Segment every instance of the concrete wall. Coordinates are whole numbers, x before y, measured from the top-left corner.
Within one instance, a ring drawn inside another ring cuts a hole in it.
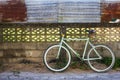
[[[29,60],[34,63],[38,63],[43,64],[42,59],[43,61],[43,56],[44,52],[47,48],[49,46],[52,44],[57,44],[55,43],[4,43],[0,45],[0,62],[7,63],[19,63],[23,61],[24,60]],[[112,48],[113,52],[115,53],[116,57],[119,57],[120,59],[120,42],[111,42],[107,43],[104,43],[107,45]],[[83,43],[73,42],[68,43],[76,50],[81,53],[83,51],[84,45]]]

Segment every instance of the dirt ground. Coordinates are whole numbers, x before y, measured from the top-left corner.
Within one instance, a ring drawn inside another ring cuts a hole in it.
[[[14,71],[19,72],[28,72],[41,73],[55,73],[47,69],[44,65],[38,64],[4,64],[4,65],[0,67],[0,72],[16,72]],[[94,71],[89,68],[82,68],[82,69],[78,67],[76,67],[70,66],[69,68],[64,71],[64,73],[70,73],[68,72],[73,73],[94,73]],[[115,72],[120,72],[120,69],[113,69],[107,72],[110,72],[108,73]]]

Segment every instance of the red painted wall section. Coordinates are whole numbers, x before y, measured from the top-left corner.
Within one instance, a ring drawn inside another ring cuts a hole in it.
[[[26,21],[27,17],[27,10],[25,5],[25,1],[23,0],[0,0],[0,22],[19,22]]]

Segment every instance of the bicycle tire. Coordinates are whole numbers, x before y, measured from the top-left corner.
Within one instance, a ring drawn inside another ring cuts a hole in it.
[[[109,70],[114,66],[115,62],[115,56],[113,52],[108,46],[102,45],[97,45],[92,48],[90,50],[88,53],[87,59],[88,57],[88,63],[91,69],[97,72],[105,72]],[[103,58],[100,59],[90,60],[91,57],[96,57],[96,55],[94,55],[95,53],[94,49],[96,49],[99,54],[100,52],[100,56]],[[96,65],[93,65],[94,64]]]
[[[64,54],[67,56],[62,56],[60,57],[59,55],[59,59],[56,59],[56,56],[58,55],[56,55],[58,51],[57,48],[59,49],[60,45],[53,45],[49,47],[48,48],[45,52],[43,58],[44,63],[46,67],[50,70],[54,72],[59,72],[63,71],[67,69],[71,62],[71,55],[68,50],[68,49],[63,46],[61,46],[61,50],[62,50],[66,51],[64,53],[60,53],[60,54]],[[50,50],[51,52],[53,54],[50,54]],[[54,63],[52,63],[52,60],[53,60]],[[66,61],[67,59],[68,59],[67,63]],[[51,60],[51,61],[49,60],[50,58]],[[54,56],[55,54],[55,58]],[[66,62],[66,64],[64,63]],[[60,52],[61,52],[61,51],[60,50]],[[63,59],[63,57],[64,57],[64,58]],[[52,59],[52,58],[53,58],[54,59]],[[57,63],[55,63],[55,62],[56,62]],[[62,64],[62,62],[63,62],[63,63]],[[49,64],[50,63],[52,64]]]

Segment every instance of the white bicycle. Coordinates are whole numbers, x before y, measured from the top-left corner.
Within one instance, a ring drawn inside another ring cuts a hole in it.
[[[82,39],[78,39],[64,38],[64,36],[62,33],[62,37],[60,43],[56,45],[53,45],[49,47],[48,48],[45,52],[43,58],[44,63],[48,69],[52,71],[57,72],[63,71],[67,69],[71,62],[71,52],[73,52],[79,59],[83,61],[87,61],[89,66],[90,66],[91,69],[97,72],[104,72],[109,70],[114,66],[115,62],[115,56],[112,50],[108,47],[104,45],[94,45],[91,43],[89,38]],[[79,56],[81,55],[77,53],[74,49],[70,47],[67,43],[68,39],[70,42],[70,40],[81,41],[86,41],[84,51],[82,57]],[[93,30],[88,30],[89,34],[90,35],[95,33],[95,31]],[[89,53],[85,53],[87,52],[87,47],[89,44],[91,47],[91,48],[88,52]]]

